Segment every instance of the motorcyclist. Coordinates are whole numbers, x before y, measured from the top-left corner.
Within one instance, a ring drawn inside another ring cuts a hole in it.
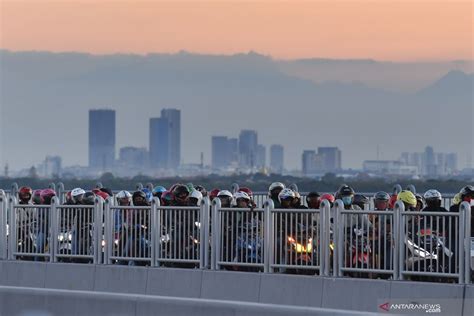
[[[172,204],[173,198],[174,200],[172,192],[167,190],[168,191],[166,191],[162,193],[160,201],[162,206],[171,206]]]
[[[294,197],[292,204],[292,208],[297,209],[307,209],[309,208],[301,204],[301,196],[299,192],[298,191],[294,191],[295,195],[295,199]]]
[[[415,208],[417,210],[415,211],[420,211],[425,208],[425,204],[426,202],[424,197],[420,194],[415,194],[416,200],[417,200],[417,204]]]
[[[221,190],[217,188],[214,188],[214,189],[210,191],[209,196],[211,202],[216,198],[218,194]]]
[[[240,191],[234,194],[235,207],[240,208],[252,208],[253,206],[251,203],[251,199],[249,195],[246,192]]]
[[[18,251],[23,253],[24,252],[29,252],[33,250],[33,239],[32,237],[34,233],[34,213],[33,209],[27,207],[20,209],[16,209],[17,215],[17,231]],[[24,186],[19,189],[18,197],[19,195],[19,205],[28,205],[32,204],[30,201],[32,196],[33,190],[29,187]],[[22,256],[18,259],[25,260],[31,260],[31,257],[24,257]]]
[[[319,193],[315,191],[312,191],[311,193],[310,191],[306,197],[306,201],[309,209],[318,209],[320,208],[321,198]]]
[[[415,196],[412,192],[407,190],[403,190],[398,194],[397,199],[398,201],[402,201],[405,207],[405,210],[408,211],[416,211],[416,209],[417,201]]]
[[[148,204],[151,205],[151,203],[153,199],[153,194],[151,190],[147,188],[144,188],[141,190],[144,194],[145,192],[145,199]]]
[[[368,233],[372,226],[372,225],[367,214],[360,213],[362,214],[347,214],[350,216],[346,216],[346,224],[345,222],[346,229],[350,229],[354,228],[361,229]],[[363,211],[358,205],[353,204],[354,200],[355,192],[353,188],[347,185],[343,185],[339,190],[337,194],[342,201],[344,205],[344,210],[354,210]]]
[[[207,196],[208,194],[207,190],[201,185],[197,185],[193,188],[198,191],[202,194],[203,198]]]
[[[188,206],[193,206],[193,207],[197,206],[201,206],[201,202],[203,198],[203,194],[199,191],[195,189],[196,190],[193,190],[189,196],[188,201]]]
[[[219,198],[221,202],[221,207],[224,208],[229,208],[232,206],[233,200],[233,196],[231,192],[227,190],[222,190],[217,194],[217,198]]]
[[[356,194],[354,195],[353,204],[359,206],[363,211],[369,204],[369,200],[365,195],[361,194]]]
[[[181,184],[175,186],[172,192],[173,194],[173,198],[172,205],[175,206],[187,206],[188,204],[188,199],[190,192],[188,188],[188,186]]]
[[[280,208],[280,206],[279,195],[282,190],[285,189],[285,185],[283,183],[279,182],[273,182],[269,187],[269,191],[268,195],[271,200],[272,200],[274,204],[274,208]]]
[[[26,186],[24,186],[20,188],[18,193],[19,199],[19,204],[30,204],[30,202],[32,195],[33,192],[31,188]]]
[[[48,242],[48,234],[50,227],[50,214],[52,199],[56,194],[54,190],[50,189],[43,189],[40,193],[41,204],[46,206],[41,208],[37,209],[37,226],[36,249],[37,253],[44,253],[46,247]],[[36,257],[34,261],[44,261],[45,257]]]
[[[253,198],[254,198],[253,193],[251,189],[247,187],[240,187],[238,190],[238,192],[244,192],[249,196],[250,200],[250,207],[252,208],[256,208],[257,206]]]
[[[80,188],[76,188],[71,191],[71,200],[74,204],[75,205],[82,205],[82,200],[86,192],[84,189]]]
[[[426,207],[422,209],[422,212],[441,212],[446,213],[449,211],[441,206],[442,196],[440,192],[434,189],[430,189],[424,193],[424,198],[426,202]],[[443,221],[440,217],[438,221],[431,216],[422,216],[420,223],[420,229],[424,229],[425,223],[427,228],[429,228],[434,231],[441,235],[445,235],[444,234],[445,229],[449,229],[448,223],[449,219],[447,218],[444,220],[445,224],[443,228]]]
[[[329,193],[327,193],[323,194],[320,198],[320,202],[324,201],[325,200],[326,200],[330,203],[331,209],[334,205],[335,201],[335,199],[334,195]],[[319,205],[318,208],[320,207]]]
[[[157,199],[161,199],[162,194],[166,191],[166,188],[162,186],[156,186],[153,190],[152,192],[153,196],[159,198]]]
[[[388,270],[393,267],[392,258],[392,229],[393,217],[384,215],[376,215],[373,221],[375,229],[375,235],[377,240],[376,249],[380,249],[381,253],[380,254],[382,263],[380,268]],[[380,191],[374,194],[374,209],[377,211],[386,211],[390,209],[389,207],[390,195],[386,192]],[[383,278],[387,278],[389,276],[384,274],[380,276]]]

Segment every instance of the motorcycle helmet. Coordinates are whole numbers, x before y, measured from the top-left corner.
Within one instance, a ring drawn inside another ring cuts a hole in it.
[[[415,195],[410,191],[406,190],[402,190],[398,195],[397,200],[399,200],[403,202],[408,209],[410,207],[415,208],[417,203]]]
[[[459,193],[455,194],[455,195],[452,202],[454,205],[458,205],[462,202],[461,195],[462,194]]]
[[[82,202],[83,197],[86,192],[81,188],[76,188],[71,191],[71,199],[73,203],[77,204],[81,204]]]
[[[104,201],[108,199],[109,195],[105,192],[99,189],[95,189],[91,191],[97,196],[100,196]]]
[[[212,190],[211,191],[209,195],[211,201],[215,198],[216,198],[218,194],[220,191],[220,190],[216,188]]]
[[[282,190],[281,191],[278,196],[278,199],[281,204],[282,202],[283,201],[288,201],[291,203],[292,203],[296,196],[294,191],[290,189],[287,188]]]
[[[221,190],[217,195],[217,196],[221,201],[222,208],[223,207],[230,207],[232,204],[233,200],[233,196],[231,192],[227,190]]]
[[[252,190],[251,190],[247,187],[242,187],[240,188],[239,188],[238,192],[245,192],[249,197],[251,199],[253,198],[253,194]]]
[[[320,198],[321,201],[326,200],[330,203],[331,207],[333,206],[335,202],[335,198],[334,195],[328,193],[324,193],[326,194],[323,194]]]
[[[204,187],[200,185],[197,185],[193,188],[198,191],[203,195],[201,196],[206,197],[208,193],[207,194],[207,190]]]
[[[311,192],[310,191],[306,197],[306,202],[309,208],[319,209],[320,203],[321,202],[320,195],[318,192],[314,191]]]
[[[132,201],[134,206],[148,206],[146,193],[141,190],[139,191],[135,191],[132,196]]]
[[[142,192],[144,192],[146,197],[146,201],[150,203],[151,203],[151,202],[153,198],[152,190],[151,192],[148,188],[144,188],[143,190],[142,188]]]
[[[353,204],[354,204],[358,206],[362,209],[365,209],[365,207],[368,203],[369,205],[369,199],[364,195],[360,194],[356,194],[354,195]]]
[[[385,210],[390,207],[389,206],[390,196],[387,192],[381,191],[380,191],[374,194],[374,205],[375,209],[380,210]]]
[[[279,182],[273,182],[269,187],[269,197],[274,199],[278,198],[279,193],[284,189],[285,189],[285,185],[283,183]]]
[[[94,193],[89,191],[90,192],[86,192],[83,197],[82,202],[83,205],[94,205],[95,203],[95,195]]]
[[[181,203],[181,204],[186,202],[190,192],[187,186],[185,185],[180,184],[175,186],[172,192],[174,198],[177,203]]]
[[[50,189],[45,189],[41,191],[41,197],[43,204],[48,205],[50,205],[52,201],[52,198],[57,195],[56,194],[54,190]]]
[[[33,192],[31,188],[26,186],[24,186],[20,188],[18,192],[19,200],[22,201],[28,201],[31,199],[32,195]]]
[[[113,193],[111,189],[109,188],[104,187],[100,188],[100,191],[107,193],[108,196],[111,197],[113,196]]]
[[[43,204],[43,201],[41,196],[42,190],[40,189],[36,190],[35,190],[33,194],[32,201],[35,205],[39,205]]]
[[[168,191],[166,191],[162,193],[161,198],[161,203],[163,206],[167,206],[171,205],[172,202],[174,198],[172,192]]]
[[[132,196],[130,192],[123,190],[116,194],[116,198],[118,205],[125,206],[123,205],[127,205],[127,206],[131,204]]]
[[[431,190],[426,191],[424,195],[424,198],[428,207],[440,207],[441,205],[442,200],[442,196],[440,192],[434,189],[429,189]]]
[[[349,206],[353,204],[354,197],[355,191],[350,186],[346,185],[340,188],[338,192],[338,198],[341,199],[345,206]]]
[[[461,200],[464,202],[465,201],[470,203],[473,198],[474,200],[474,186],[470,185],[463,187],[460,192],[461,196]]]
[[[200,206],[203,198],[203,196],[201,192],[197,190],[193,190],[189,196],[188,200],[188,204],[191,206]]]

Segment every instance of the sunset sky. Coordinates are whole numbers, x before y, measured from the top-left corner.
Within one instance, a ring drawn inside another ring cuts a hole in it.
[[[200,53],[225,54],[254,51],[281,59],[314,57],[335,58],[371,58],[379,60],[408,61],[473,59],[473,1],[444,0],[440,1],[391,1],[387,0],[369,1],[297,1],[196,1],[42,1],[8,1],[0,0],[0,48],[14,50],[80,51],[100,54],[117,52],[132,53],[166,52],[171,53],[183,50]]]

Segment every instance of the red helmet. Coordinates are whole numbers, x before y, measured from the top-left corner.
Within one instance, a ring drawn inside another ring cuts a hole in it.
[[[162,193],[161,198],[161,204],[164,206],[169,206],[171,202],[172,200],[173,202],[174,197],[171,191],[166,191]]]
[[[99,189],[93,189],[92,192],[96,195],[101,197],[102,199],[107,200],[107,199],[109,196],[109,194]]]
[[[395,204],[397,201],[398,196],[399,195],[395,194],[391,196],[389,200],[389,208],[392,209],[394,208]]]
[[[209,195],[210,199],[212,200],[217,197],[217,196],[220,191],[221,190],[216,188],[212,190]]]
[[[56,196],[56,192],[54,190],[50,189],[45,189],[41,191],[41,199],[43,200],[43,204],[51,204],[51,201],[54,196]]]
[[[253,192],[247,187],[242,187],[237,191],[242,192],[248,193],[247,194],[252,200],[253,196]]]
[[[32,197],[33,193],[32,189],[30,187],[24,186],[19,189],[18,194],[21,201],[23,199],[22,196],[29,195],[29,196],[27,199],[26,197],[24,198],[29,200]]]
[[[35,190],[33,194],[32,200],[34,204],[43,204],[42,193],[43,190],[39,189],[40,190]]]
[[[327,193],[325,194],[323,194],[320,198],[321,201],[326,200],[332,205],[335,201],[335,199],[334,195]]]

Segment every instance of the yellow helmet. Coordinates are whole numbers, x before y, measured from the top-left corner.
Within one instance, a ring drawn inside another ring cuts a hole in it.
[[[415,196],[412,192],[407,190],[402,190],[398,195],[397,200],[399,200],[413,207],[416,207],[417,203],[416,197]]]
[[[461,203],[462,202],[461,197],[461,195],[462,194],[458,193],[454,196],[453,200],[453,204],[457,205]]]

